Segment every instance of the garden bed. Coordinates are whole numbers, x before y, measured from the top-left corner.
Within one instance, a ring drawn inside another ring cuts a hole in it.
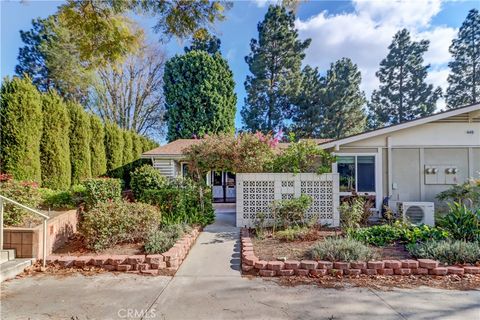
[[[476,277],[480,276],[480,266],[466,265],[444,266],[437,261],[429,259],[379,259],[374,261],[357,261],[353,262],[337,261],[323,261],[302,259],[305,251],[305,247],[301,247],[298,252],[303,252],[301,257],[294,258],[288,257],[277,257],[273,259],[273,255],[270,256],[272,260],[262,260],[262,256],[258,255],[265,247],[256,250],[255,245],[256,241],[251,238],[250,233],[248,229],[242,229],[241,233],[242,251],[242,270],[248,274],[266,277],[285,276],[298,276],[319,278],[317,277],[331,276],[340,278],[344,276],[350,277],[369,276],[417,276],[421,277],[426,276],[440,276],[453,275],[458,277],[467,276],[472,276]],[[392,255],[391,251],[386,251],[390,258]],[[293,249],[289,249],[290,254]]]
[[[322,236],[316,239],[305,240],[285,241],[277,239],[271,236],[269,236],[261,239],[253,237],[252,240],[255,255],[261,260],[275,260],[283,258],[287,260],[307,260],[311,258],[309,252],[316,242],[325,238]],[[403,244],[396,244],[378,248],[376,248],[379,255],[384,259],[408,259],[412,258]]]
[[[153,275],[170,275],[175,273],[187,255],[190,249],[195,242],[200,232],[200,228],[194,228],[191,232],[185,235],[176,242],[172,248],[161,254],[146,254],[141,251],[141,244],[132,244],[118,245],[99,252],[92,252],[79,245],[78,240],[57,251],[56,254],[47,257],[47,263],[50,269],[55,270],[65,268],[75,268],[83,270],[91,270],[96,268],[108,271],[139,273]],[[61,254],[66,251],[69,254]]]

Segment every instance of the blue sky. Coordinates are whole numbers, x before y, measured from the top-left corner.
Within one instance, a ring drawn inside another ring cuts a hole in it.
[[[358,0],[352,1],[315,1],[311,0],[300,5],[297,15],[297,26],[301,38],[312,38],[312,43],[306,54],[304,63],[319,67],[323,73],[332,62],[343,57],[348,57],[358,64],[363,76],[362,86],[368,97],[378,83],[374,74],[378,67],[380,60],[386,56],[388,46],[394,33],[404,27],[410,30],[415,39],[427,39],[431,41],[430,49],[425,56],[425,61],[431,65],[428,81],[445,89],[448,72],[447,64],[450,58],[448,48],[459,27],[470,9],[475,8],[480,9],[480,1],[443,1],[439,0],[373,1]],[[222,52],[229,62],[234,74],[238,99],[236,123],[237,127],[242,127],[239,112],[243,104],[245,92],[243,83],[249,70],[243,58],[249,53],[250,38],[257,37],[257,23],[262,20],[269,2],[264,0],[254,1],[235,1],[232,9],[228,12],[226,21],[217,24],[213,27],[222,41]],[[55,12],[60,1],[41,1],[29,0],[24,3],[16,1],[1,1],[1,76],[13,75],[19,48],[22,44],[18,31],[30,29],[32,18],[45,17]],[[146,17],[136,17],[137,22],[147,30],[147,38],[151,41],[156,41],[159,37],[150,30],[155,21]],[[166,46],[167,55],[182,53],[186,44],[173,39]],[[443,101],[439,101],[438,109],[443,106]]]

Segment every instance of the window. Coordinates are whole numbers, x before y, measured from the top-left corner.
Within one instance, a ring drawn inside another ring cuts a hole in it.
[[[223,185],[222,180],[222,172],[220,171],[213,171],[212,176],[213,174],[213,185],[216,186],[221,186]]]
[[[182,173],[182,177],[187,178],[187,177],[191,177],[188,163],[182,163],[181,166]]]
[[[375,193],[376,189],[375,178],[375,156],[370,155],[366,156],[355,155],[353,156],[338,156],[338,163],[337,167],[340,178],[340,192],[350,193],[354,192],[363,193]]]

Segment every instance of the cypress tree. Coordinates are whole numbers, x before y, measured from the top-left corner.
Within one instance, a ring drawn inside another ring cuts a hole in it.
[[[132,138],[133,132],[126,130],[123,133],[124,144],[123,153],[123,164],[125,165],[129,164],[134,160],[133,149],[133,143]]]
[[[453,108],[461,106],[480,102],[480,12],[476,9],[471,9],[459,30],[457,38],[453,40],[449,49],[454,61],[449,62],[450,72],[447,80],[449,84],[446,93],[446,100],[448,108]]]
[[[42,185],[49,188],[56,189],[68,189],[71,184],[71,170],[69,140],[70,121],[67,108],[61,97],[53,91],[50,91],[42,96],[43,100],[42,107],[44,123],[40,149],[41,151]]]
[[[140,157],[143,151],[143,144],[141,138],[141,136],[135,133],[133,134],[132,135],[132,152],[135,159],[141,158]]]
[[[111,172],[116,169],[120,168],[123,164],[123,150],[124,144],[123,133],[121,129],[115,124],[111,122],[105,122],[105,148],[107,163],[107,172]]]
[[[105,134],[104,127],[99,117],[92,114],[90,117],[90,127],[92,139],[90,144],[91,158],[91,173],[93,177],[98,177],[104,175],[106,172],[106,166],[105,141]]]
[[[42,134],[42,99],[40,94],[31,82],[30,78],[26,77],[22,79],[15,77],[13,79],[5,78],[2,84],[1,90],[0,113],[0,172],[6,172],[12,174],[15,179],[41,182],[40,146],[40,142]]]
[[[389,47],[389,52],[386,58],[381,61],[379,70],[376,74],[380,81],[380,88],[373,91],[371,101],[369,105],[370,113],[370,125],[373,127],[395,124],[431,114],[435,111],[437,101],[441,95],[441,90],[438,86],[435,90],[432,84],[428,85],[425,81],[429,65],[423,65],[423,55],[428,49],[429,41],[425,40],[417,42],[411,41],[410,34],[405,28],[397,33]]]
[[[70,127],[70,156],[72,176],[72,184],[78,184],[83,180],[92,177],[91,168],[91,154],[90,145],[92,137],[91,135],[90,120],[89,115],[84,110],[82,106],[76,103],[69,103],[68,108],[71,126]]]
[[[271,5],[262,22],[258,24],[259,40],[251,39],[251,53],[245,59],[252,75],[247,76],[245,84],[247,94],[244,107],[240,111],[246,130],[267,132],[286,125],[285,123],[289,118],[296,98],[300,90],[301,78],[301,64],[305,55],[304,51],[309,45],[311,40],[300,41],[295,26],[295,15],[291,12],[287,12],[284,6]]]
[[[206,134],[226,132],[231,133],[235,132],[234,120],[235,116],[237,99],[234,90],[235,85],[232,72],[229,67],[227,61],[218,53],[211,55],[205,51],[195,50],[180,56],[176,55],[166,63],[164,75],[164,90],[166,106],[166,117],[168,129],[167,139],[171,141],[181,138],[191,138],[195,136],[202,136]]]

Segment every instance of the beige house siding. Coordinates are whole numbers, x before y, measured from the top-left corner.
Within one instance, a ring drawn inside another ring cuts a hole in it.
[[[337,154],[376,154],[379,167],[375,173],[381,177],[377,195],[377,208],[380,209],[382,199],[390,195],[390,201],[426,201],[439,203],[436,198],[438,193],[447,189],[456,183],[462,183],[471,177],[480,178],[480,122],[474,121],[462,121],[457,117],[454,122],[447,119],[440,121],[432,122],[369,137],[350,142],[346,141],[342,145],[342,140],[330,150]],[[439,176],[439,181],[427,183],[425,169],[429,165],[438,167],[442,175],[447,167],[454,167],[458,169],[457,174],[451,175],[444,179]],[[392,164],[387,163],[390,157]]]

